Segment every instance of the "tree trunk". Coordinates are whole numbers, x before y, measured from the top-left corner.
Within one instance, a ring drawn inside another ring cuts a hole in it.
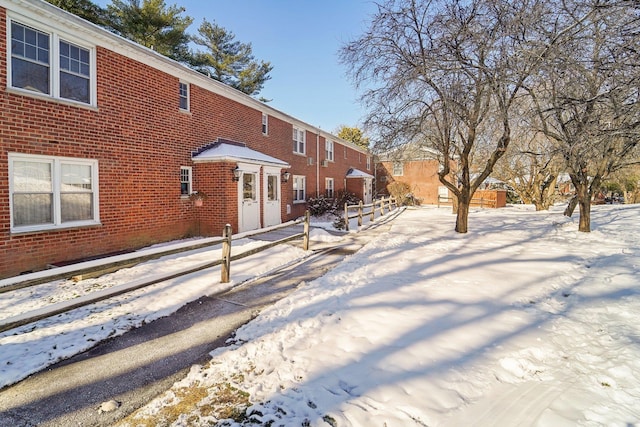
[[[577,195],[574,195],[569,201],[568,205],[564,212],[564,216],[571,217],[578,203],[578,200]]]
[[[590,232],[590,215],[591,197],[591,193],[589,190],[589,183],[582,181],[577,185],[573,184],[576,188],[576,196],[577,202],[580,208],[579,231],[584,232]]]
[[[468,229],[468,219],[470,203],[470,197],[467,195],[461,195],[458,199],[457,207],[456,220],[456,224],[455,231],[459,233],[467,233]]]
[[[580,211],[579,226],[579,231],[584,232],[590,232],[590,198],[588,197],[583,200],[579,200]]]

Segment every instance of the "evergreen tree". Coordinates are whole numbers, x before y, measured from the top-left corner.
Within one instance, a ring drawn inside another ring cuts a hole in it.
[[[369,138],[365,137],[360,129],[356,127],[349,127],[345,125],[341,125],[338,131],[337,136],[347,141],[349,141],[368,150],[370,142]]]
[[[179,61],[188,61],[190,56],[188,46],[190,38],[186,30],[193,21],[191,17],[182,15],[186,9],[175,5],[167,7],[164,0],[114,0],[107,6],[108,18],[108,25],[115,32],[122,36],[154,50],[159,53]]]
[[[193,36],[193,41],[199,46],[205,47],[205,51],[200,51],[193,54],[191,60],[191,65],[198,71],[235,88],[249,95],[255,95],[261,90],[265,82],[270,79],[269,73],[273,68],[269,62],[259,61],[255,59],[252,53],[252,47],[250,43],[242,43],[236,40],[233,33],[218,25],[204,20],[198,30],[198,36]]]
[[[50,3],[58,7],[82,18],[98,25],[105,25],[106,10],[100,7],[89,0],[46,0]]]

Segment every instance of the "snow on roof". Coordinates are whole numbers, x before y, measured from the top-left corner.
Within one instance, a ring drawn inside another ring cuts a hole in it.
[[[286,168],[291,167],[288,163],[284,161],[249,148],[243,143],[231,141],[219,140],[203,150],[194,154],[192,158],[194,162],[242,162],[263,165],[271,165]]]
[[[350,168],[346,174],[346,178],[374,178],[374,176],[360,170],[354,168]]]

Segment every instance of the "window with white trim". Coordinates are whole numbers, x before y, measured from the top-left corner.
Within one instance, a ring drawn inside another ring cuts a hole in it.
[[[183,82],[179,82],[179,107],[181,110],[188,111],[190,110],[190,87],[188,83]]]
[[[262,134],[264,135],[268,135],[268,115],[264,113],[262,115]]]
[[[345,145],[344,150],[344,159],[347,159],[347,148]]]
[[[180,167],[180,186],[181,196],[188,196],[192,194],[192,167]]]
[[[293,175],[293,197],[294,203],[300,203],[305,202],[306,198],[306,178],[307,177],[303,176]]]
[[[293,153],[306,154],[305,139],[305,131],[301,129],[294,127],[293,130]]]
[[[391,173],[395,176],[403,176],[403,166],[404,166],[402,162],[394,162],[393,165],[393,173]]]
[[[367,156],[366,161],[366,166],[367,170],[371,170],[371,157],[369,156]]]
[[[334,161],[334,142],[329,140],[326,140],[325,142],[326,160],[333,161]]]
[[[12,232],[26,232],[86,225],[94,225],[99,223],[98,196],[98,160],[28,155],[9,153],[9,184],[10,194],[11,228]]]
[[[9,86],[14,88],[51,96],[55,98],[68,100],[95,105],[95,63],[93,49],[61,38],[58,34],[46,32],[15,21],[11,21],[11,51],[9,69]]]
[[[325,178],[325,185],[326,197],[329,198],[333,198],[334,196],[334,179],[332,178]]]

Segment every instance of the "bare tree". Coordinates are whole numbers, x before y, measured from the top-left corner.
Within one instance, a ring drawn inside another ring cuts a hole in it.
[[[504,154],[511,141],[511,117],[514,104],[527,80],[536,72],[563,28],[558,27],[550,31],[538,23],[547,22],[552,12],[545,0],[388,0],[379,5],[368,30],[360,37],[342,48],[341,57],[357,85],[365,89],[362,100],[370,112],[365,126],[375,128],[378,136],[377,145],[402,142],[421,142],[438,151],[441,163],[440,180],[454,195],[457,202],[456,232],[467,233],[469,205],[474,192],[491,173],[496,163]],[[452,164],[456,165],[457,182],[450,183],[446,178],[450,173]]]
[[[638,82],[640,78],[639,7],[637,2],[593,0],[589,1],[564,1],[562,9],[558,11],[559,20],[564,20],[576,30],[562,38],[530,91],[535,102],[544,133],[556,143],[556,148],[565,160],[567,171],[576,190],[576,197],[565,213],[570,216],[576,204],[580,207],[579,231],[590,232],[590,218],[591,198],[600,190],[604,179],[615,171],[628,166],[637,151],[640,134],[640,110]]]
[[[525,204],[533,204],[538,211],[547,209],[560,198],[556,186],[558,178],[564,167],[563,160],[555,148],[554,142],[537,130],[539,127],[532,125],[525,115],[528,111],[523,111],[523,115],[512,131],[512,142],[503,159],[496,164],[493,175],[511,186]]]

